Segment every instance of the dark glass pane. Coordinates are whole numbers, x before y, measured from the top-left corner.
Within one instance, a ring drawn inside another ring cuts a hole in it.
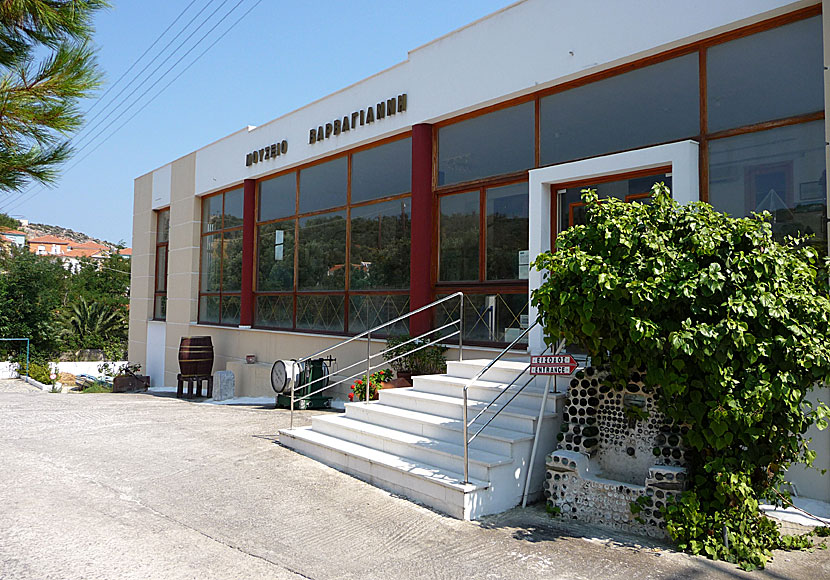
[[[161,296],[156,296],[154,303],[154,319],[159,320],[166,320],[167,298],[165,294]]]
[[[340,332],[344,332],[344,295],[297,295],[297,328],[301,329]]]
[[[411,188],[411,139],[407,138],[353,154],[352,162],[351,202],[359,202],[409,192]]]
[[[201,285],[200,290],[203,292],[218,292],[220,288],[221,262],[222,253],[221,240],[221,234],[210,234],[202,237],[201,272]]]
[[[293,295],[278,295],[276,296],[258,296],[256,301],[255,324],[261,326],[279,328],[293,328]]]
[[[202,232],[210,232],[218,230],[222,228],[222,207],[223,195],[220,194],[205,198],[203,198],[202,205]]]
[[[746,216],[753,212],[769,211],[772,215],[773,232],[780,239],[787,235],[810,234],[815,236],[810,242],[825,253],[827,245],[826,212],[826,178],[824,148],[824,125],[821,120],[812,123],[795,125],[723,139],[710,141],[709,152],[709,201],[717,209],[736,217]]]
[[[288,220],[265,225],[258,228],[258,268],[257,291],[267,291],[293,290],[294,264],[294,248],[295,220]]]
[[[822,28],[821,16],[811,18],[711,47],[707,52],[708,129],[712,132],[766,121],[819,111],[824,109]]]
[[[352,208],[351,213],[351,264],[350,289],[407,289],[409,285],[411,232],[410,211],[410,197],[405,199]]]
[[[310,212],[333,207],[344,206],[347,202],[347,157],[342,157],[334,160],[307,168],[300,172],[300,199],[299,203],[300,213]]]
[[[167,242],[169,239],[169,232],[170,214],[169,210],[159,211],[157,215],[157,243]]]
[[[234,190],[230,191],[224,194],[225,198],[224,207],[224,217],[223,228],[229,228],[241,226],[243,222],[244,201],[242,188]]]
[[[405,314],[409,312],[409,295],[351,295],[349,311],[349,332],[356,334],[366,331]],[[409,334],[408,319],[404,319],[377,332],[383,335],[391,336]]]
[[[479,240],[479,191],[461,194],[445,196],[440,199],[440,235],[439,280],[444,281],[478,280]]]
[[[632,179],[595,184],[588,183],[580,186],[569,188],[563,192],[559,190],[559,231],[563,231],[574,225],[586,224],[586,211],[582,201],[582,192],[585,188],[595,189],[600,199],[611,197],[630,202],[648,203],[651,194],[651,190],[655,183],[661,182],[671,189],[672,185],[672,177],[665,174],[655,174],[655,175],[633,178]]]
[[[488,342],[510,343],[518,337],[528,324],[527,314],[528,298],[527,292],[519,294],[464,294],[464,334],[465,340]],[[437,306],[436,325],[441,326],[458,318],[458,301],[450,300]]]
[[[166,276],[167,246],[159,246],[156,251],[156,281],[155,290],[158,292],[162,292],[166,290]]]
[[[240,316],[241,304],[239,296],[229,296],[223,294],[221,302],[221,324],[239,324],[240,320]]]
[[[261,182],[259,186],[259,221],[265,221],[295,215],[296,206],[296,173],[291,173]]]
[[[540,100],[540,164],[547,165],[692,137],[699,133],[699,93],[698,54],[692,54],[551,95]]]
[[[438,133],[438,185],[446,185],[524,170],[534,166],[535,130],[535,107],[533,101],[439,128]]]
[[[486,275],[488,280],[526,279],[528,274],[528,229],[529,225],[528,208],[528,183],[521,183],[512,185],[486,189],[487,217],[487,270]]]
[[[307,217],[299,220],[298,273],[299,290],[343,290],[345,285],[346,223],[344,211]]]
[[[199,317],[200,322],[207,323],[219,323],[220,317],[220,300],[219,296],[203,296],[200,298]]]
[[[241,229],[229,232],[224,232],[223,237],[222,292],[237,292],[241,290],[242,267],[242,251],[243,239]]]

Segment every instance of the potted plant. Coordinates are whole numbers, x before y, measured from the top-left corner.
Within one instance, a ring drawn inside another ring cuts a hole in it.
[[[411,386],[411,379],[412,375],[439,374],[446,372],[446,365],[445,354],[447,347],[440,345],[425,346],[431,341],[421,338],[413,340],[407,335],[389,337],[387,341],[387,350],[384,356],[389,365],[396,373],[397,378],[391,386]],[[394,384],[398,381],[405,381],[406,384]]]
[[[370,400],[378,400],[378,392],[392,377],[392,371],[389,369],[384,369],[369,375]],[[351,387],[352,392],[348,395],[349,401],[366,401],[366,383],[365,379],[357,379]]]
[[[136,374],[141,370],[141,364],[126,362],[118,367],[114,363],[106,362],[99,366],[99,371],[105,375],[113,376],[112,383],[113,387],[112,392],[126,392],[140,390],[145,390],[149,385],[149,376]]]

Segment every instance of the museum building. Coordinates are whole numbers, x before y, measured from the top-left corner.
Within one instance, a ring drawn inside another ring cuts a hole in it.
[[[239,364],[251,353],[263,362],[301,357],[457,291],[464,291],[464,344],[481,355],[498,352],[535,318],[527,296],[542,280],[528,265],[561,231],[585,218],[579,194],[585,186],[627,201],[647,199],[655,181],[665,182],[680,202],[703,200],[736,217],[769,210],[776,235],[810,233],[814,244],[827,251],[825,64],[830,46],[823,25],[822,2],[773,0],[582,2],[523,0],[413,50],[402,63],[263,125],[247,127],[135,179],[129,359],[143,364],[155,385],[175,385],[181,336],[211,335],[216,355],[214,370],[235,369],[238,395],[268,395],[267,372]],[[457,302],[447,303],[432,313],[395,326],[394,332],[417,334],[457,316]],[[521,352],[541,350],[541,336],[534,332]],[[354,349],[355,360],[366,354],[365,342]]]

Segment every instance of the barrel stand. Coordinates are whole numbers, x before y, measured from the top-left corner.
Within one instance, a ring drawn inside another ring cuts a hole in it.
[[[201,397],[202,389],[202,382],[207,380],[207,398],[212,398],[213,384],[213,379],[212,375],[184,376],[181,374],[177,374],[177,389],[176,398],[183,398],[183,383],[187,381],[187,394],[186,398],[190,399],[194,398],[194,389],[195,391],[195,397]]]

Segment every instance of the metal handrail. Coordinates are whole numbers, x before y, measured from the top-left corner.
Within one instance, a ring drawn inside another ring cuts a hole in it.
[[[474,384],[497,362],[518,343],[535,327],[539,324],[538,319],[521,333],[511,344],[506,347],[463,386],[462,420],[463,438],[464,483],[469,483],[469,445],[532,381],[536,377],[532,377],[521,386],[505,404],[498,408],[488,420],[473,436],[469,438],[469,427],[495,404],[497,400],[509,390],[530,368],[530,364],[510,382],[511,383],[486,404],[472,420],[468,422],[468,389]],[[559,354],[564,347],[564,341],[560,341],[554,354]]]
[[[297,360],[298,368],[303,368],[304,363],[360,339],[365,338],[367,342],[367,350],[365,374],[366,378],[366,402],[370,400],[371,393],[369,378],[372,371],[420,350],[433,346],[457,335],[458,339],[458,360],[463,361],[463,338],[464,298],[463,292],[456,292],[370,329],[317,352]],[[426,332],[394,347],[388,348],[376,353],[371,354],[371,335],[384,328],[456,298],[459,299],[459,317],[440,327]],[[446,335],[437,338],[376,365],[372,366],[372,360],[400,347],[423,340],[428,336],[457,325],[458,329]],[[334,383],[326,384],[322,388],[299,397],[295,394],[296,385],[292,380],[291,391],[290,418],[290,428],[293,428],[293,417],[295,402],[303,400],[364,374],[364,369]],[[329,379],[333,373],[329,370],[326,374],[303,385],[304,389],[318,382]],[[364,361],[358,361],[341,370],[348,370],[360,365]]]

